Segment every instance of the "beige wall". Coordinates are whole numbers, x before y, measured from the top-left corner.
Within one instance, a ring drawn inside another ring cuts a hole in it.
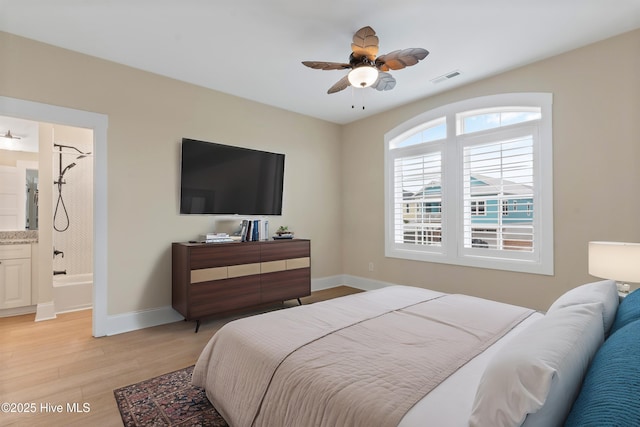
[[[15,167],[18,161],[33,161],[37,162],[39,160],[38,153],[21,151],[4,150],[0,150],[0,165],[7,166],[11,166]]]
[[[640,189],[640,30],[638,30],[407,105],[386,113],[348,125],[343,128],[343,231],[344,270],[347,274],[384,281],[475,295],[545,310],[559,294],[579,284],[595,279],[587,274],[587,241],[594,240],[640,241]],[[464,99],[505,92],[552,92],[553,97],[555,276],[547,276],[517,273],[384,258],[383,135],[389,130],[424,111]],[[369,261],[374,263],[374,273],[368,271]]]
[[[283,216],[270,218],[271,229],[286,224],[300,237],[311,238],[313,256],[312,277],[327,277],[342,273],[340,245],[341,213],[340,126],[220,93],[4,33],[0,33],[0,56],[2,60],[0,79],[0,95],[105,114],[109,119],[107,140],[108,160],[108,314],[113,315],[169,305],[171,301],[170,270],[170,242],[190,240],[214,228],[214,220],[208,216],[182,216],[178,215],[179,171],[179,144],[182,136],[227,144],[274,151],[286,154]]]

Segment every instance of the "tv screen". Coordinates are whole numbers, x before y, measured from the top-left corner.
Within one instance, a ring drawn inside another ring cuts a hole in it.
[[[253,215],[281,215],[285,155],[274,153],[183,138],[182,142],[180,214],[230,214]]]

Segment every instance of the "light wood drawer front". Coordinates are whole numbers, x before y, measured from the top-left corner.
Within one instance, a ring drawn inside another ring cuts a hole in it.
[[[191,270],[191,283],[199,283],[203,282],[216,280],[220,280],[228,278],[228,267],[215,267],[217,268],[212,268],[196,270]]]
[[[297,269],[302,268],[306,268],[310,267],[310,257],[304,257],[302,258],[298,258],[290,259],[286,260],[286,269],[289,270]]]
[[[260,274],[260,263],[250,263],[252,264],[234,265],[228,267],[228,277],[230,278],[247,276]]]
[[[261,274],[269,273],[310,267],[310,257],[303,257],[301,258],[297,258],[282,260],[265,262],[261,263]]]
[[[286,270],[286,261],[284,260],[277,260],[279,261],[275,261],[265,262],[261,263],[261,273],[268,273],[273,272],[282,271]]]
[[[195,270],[191,270],[190,284],[199,283],[210,281],[223,280],[223,279],[241,277],[261,274],[261,263],[252,263],[250,264],[246,264],[223,267],[219,267]]]

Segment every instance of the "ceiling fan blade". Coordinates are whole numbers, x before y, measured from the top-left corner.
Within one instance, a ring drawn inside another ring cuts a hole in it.
[[[384,55],[382,55],[375,60],[376,66],[383,71],[404,69],[403,68],[417,64],[421,60],[425,58],[430,53],[426,50],[421,48],[408,48],[406,49],[394,51]]]
[[[343,90],[350,86],[350,83],[348,79],[348,75],[345,75],[345,76],[333,85],[327,92],[329,94],[335,93]]]
[[[329,62],[317,61],[303,61],[302,64],[306,66],[314,69],[329,70],[339,70],[348,69],[352,68],[350,64],[344,63]]]
[[[353,37],[353,42],[351,46],[353,52],[353,56],[358,59],[362,57],[366,57],[373,62],[379,50],[379,40],[374,30],[367,25],[356,32]]]
[[[378,78],[375,83],[372,84],[371,87],[379,91],[383,91],[390,90],[394,88],[396,84],[396,80],[391,74],[384,72],[380,72]]]

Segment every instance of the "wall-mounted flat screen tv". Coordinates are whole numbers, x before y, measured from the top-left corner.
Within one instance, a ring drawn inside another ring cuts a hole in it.
[[[228,214],[251,215],[281,215],[282,209],[284,166],[285,154],[280,154],[184,138],[182,140],[180,214]]]

